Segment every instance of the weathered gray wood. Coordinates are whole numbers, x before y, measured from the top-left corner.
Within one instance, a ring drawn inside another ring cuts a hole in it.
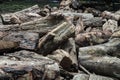
[[[120,15],[118,14],[113,13],[108,11],[105,11],[102,13],[102,17],[107,19],[111,19],[119,21],[120,19]]]
[[[76,35],[84,31],[85,26],[84,26],[83,19],[81,18],[78,19],[78,20],[76,21],[76,26],[75,26],[75,35]],[[73,22],[74,22],[74,19],[73,19]],[[75,17],[74,17],[75,18]]]
[[[105,22],[105,19],[102,19],[102,17],[93,17],[95,18],[85,19],[83,21],[84,26],[91,27],[102,27]]]
[[[113,33],[111,37],[112,38],[120,38],[120,29],[119,29]]]
[[[89,80],[89,76],[85,74],[78,74],[80,75],[75,75],[73,78],[73,80]]]
[[[8,76],[11,78],[7,78],[7,80],[12,79],[17,80],[21,80],[21,78],[25,78],[22,80],[37,80],[35,79],[39,80],[37,79],[44,80],[53,80],[51,79],[57,80],[59,77],[59,68],[58,64],[54,61],[46,57],[44,57],[33,52],[26,51],[22,50],[24,51],[21,51],[13,53],[7,54],[7,56],[0,56],[0,73],[1,71],[0,76],[1,74],[0,79],[3,78],[3,79],[7,77],[5,76]],[[27,76],[24,75],[29,75]],[[4,76],[2,76],[3,74]]]
[[[120,57],[119,51],[120,53],[120,46],[119,48],[120,44],[120,39],[118,38],[116,39],[112,39],[108,42],[103,44],[93,46],[83,47],[79,48],[79,54],[84,54],[84,55],[86,54],[89,55],[87,54],[99,56],[104,55],[110,55]]]
[[[60,4],[60,8],[64,8],[63,9],[67,7],[70,9],[71,8],[76,10],[79,9],[80,5],[80,4],[78,0],[62,0]]]
[[[62,15],[67,16],[73,16],[82,17],[84,19],[89,19],[95,17],[90,13],[80,13],[68,12],[63,12]]]
[[[74,27],[75,29],[74,25],[70,24],[66,22],[62,22],[64,23],[61,23],[58,27],[54,29],[50,32],[44,36],[39,40],[38,48],[39,52],[40,53],[44,55],[45,55],[52,52],[53,51],[59,47],[64,41],[68,40],[68,39],[71,35],[72,37],[75,31]]]
[[[9,31],[21,31],[34,30],[38,30],[41,34],[41,32],[45,32],[44,33],[49,31],[55,28],[57,24],[58,24],[63,20],[55,20],[54,18],[50,18],[46,17],[47,18],[42,18],[34,20],[29,22],[23,23],[21,25],[17,24],[11,25],[0,25],[0,31],[6,31],[4,32]]]
[[[95,57],[91,55],[83,55],[79,54],[79,64],[83,66],[88,70],[91,72],[93,72],[100,75],[108,76],[118,78],[120,79],[120,59],[115,57]]]
[[[114,79],[107,77],[96,75],[91,74],[91,75],[82,74],[78,74],[74,76],[73,80],[116,80],[118,79]]]
[[[98,9],[87,7],[89,8],[86,8],[84,12],[87,13],[92,13],[95,17],[99,17],[101,15],[101,11],[97,10]]]
[[[1,17],[0,18],[0,25],[3,25]]]
[[[109,31],[113,32],[117,30],[118,28],[118,22],[114,20],[108,20],[104,25],[103,23],[102,29],[105,31]]]
[[[34,5],[34,6],[28,8],[14,13],[5,14],[1,14],[1,18],[2,17],[4,23],[11,23],[11,17],[12,19],[14,15],[15,16],[20,20],[22,21],[20,22],[27,22],[35,19],[40,18],[40,15],[35,14],[37,13],[41,10],[40,9],[38,5]]]

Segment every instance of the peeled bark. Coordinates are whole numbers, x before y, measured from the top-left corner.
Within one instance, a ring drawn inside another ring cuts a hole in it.
[[[39,40],[38,49],[39,53],[44,54],[42,55],[46,55],[57,49],[61,44],[67,40],[69,40],[67,39],[71,36],[75,36],[73,35],[75,31],[75,30],[73,25],[66,22],[64,22],[59,25],[58,26],[58,27],[54,29],[50,32],[44,36]]]

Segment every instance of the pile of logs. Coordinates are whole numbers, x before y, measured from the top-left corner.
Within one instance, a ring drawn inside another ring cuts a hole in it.
[[[77,3],[76,0],[63,0],[60,4],[59,8],[55,7],[50,7],[49,5],[45,5],[41,10],[37,4],[31,7],[17,12],[4,14],[0,14],[0,80],[120,80],[120,23],[120,11],[113,12],[105,11],[100,11],[93,8],[81,8],[80,4]]]

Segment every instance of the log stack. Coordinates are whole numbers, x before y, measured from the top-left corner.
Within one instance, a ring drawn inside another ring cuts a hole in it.
[[[97,10],[93,8],[88,8],[84,9],[80,7],[81,5],[77,3],[77,0],[63,0],[61,3],[59,8],[53,8],[47,5],[42,9],[37,5],[31,7],[17,12],[4,14],[0,14],[0,71],[0,80],[120,80],[120,35],[119,18],[120,16],[119,11],[113,11],[111,12],[107,11],[103,11]]]

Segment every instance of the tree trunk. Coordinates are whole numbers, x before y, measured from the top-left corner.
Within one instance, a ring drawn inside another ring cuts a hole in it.
[[[19,25],[18,24],[10,25],[0,25],[0,31],[6,31],[4,32],[9,31],[18,31],[16,32],[20,31],[24,31],[33,30],[35,31],[35,30],[40,33],[45,33],[55,28],[57,24],[58,24],[63,21],[63,19],[59,20],[53,19],[55,18],[50,16],[48,17],[42,18],[34,20],[29,22],[23,23]],[[56,17],[58,17],[57,15]]]
[[[92,18],[83,20],[84,26],[89,27],[102,27],[105,22],[105,20],[100,17],[96,17]]]
[[[85,68],[91,72],[101,75],[113,77],[120,79],[120,59],[119,59],[115,57],[95,57],[91,55],[83,55],[79,54],[79,64],[85,67]]]
[[[74,76],[73,80],[116,80],[118,79],[114,79],[107,77],[96,75],[91,74],[91,75],[82,74],[78,74]]]
[[[119,48],[120,44],[120,39],[119,38],[117,39],[113,39],[106,43],[98,45],[85,47],[79,48],[79,54],[83,54],[86,55],[84,54],[95,55],[100,56],[104,55],[108,55],[120,57],[119,51],[120,53],[120,46]]]
[[[58,27],[54,29],[46,35],[39,40],[38,48],[39,52],[40,53],[44,55],[48,54],[57,49],[64,41],[68,40],[68,39],[71,35],[72,37],[75,31],[74,26],[73,25],[66,22],[61,23],[63,24],[58,25]]]
[[[1,80],[5,79],[6,80],[12,80],[10,79],[18,80],[22,80],[20,79],[27,80],[40,80],[38,79],[43,80],[54,80],[52,79],[57,80],[59,77],[59,68],[58,64],[54,61],[46,57],[44,57],[33,52],[25,51],[18,51],[20,52],[16,52],[12,54],[6,54],[9,56],[1,56],[0,61],[1,62],[0,65],[0,73],[1,71],[0,76],[1,74],[0,78]]]
[[[13,17],[14,16],[15,16],[14,19],[15,17],[19,19],[22,23],[30,21],[35,19],[40,18],[40,17],[41,16],[36,14],[40,11],[40,9],[38,5],[34,5],[34,6],[28,8],[14,13],[4,14],[1,15],[1,16],[3,20],[4,24],[7,23],[12,23],[11,20]]]

